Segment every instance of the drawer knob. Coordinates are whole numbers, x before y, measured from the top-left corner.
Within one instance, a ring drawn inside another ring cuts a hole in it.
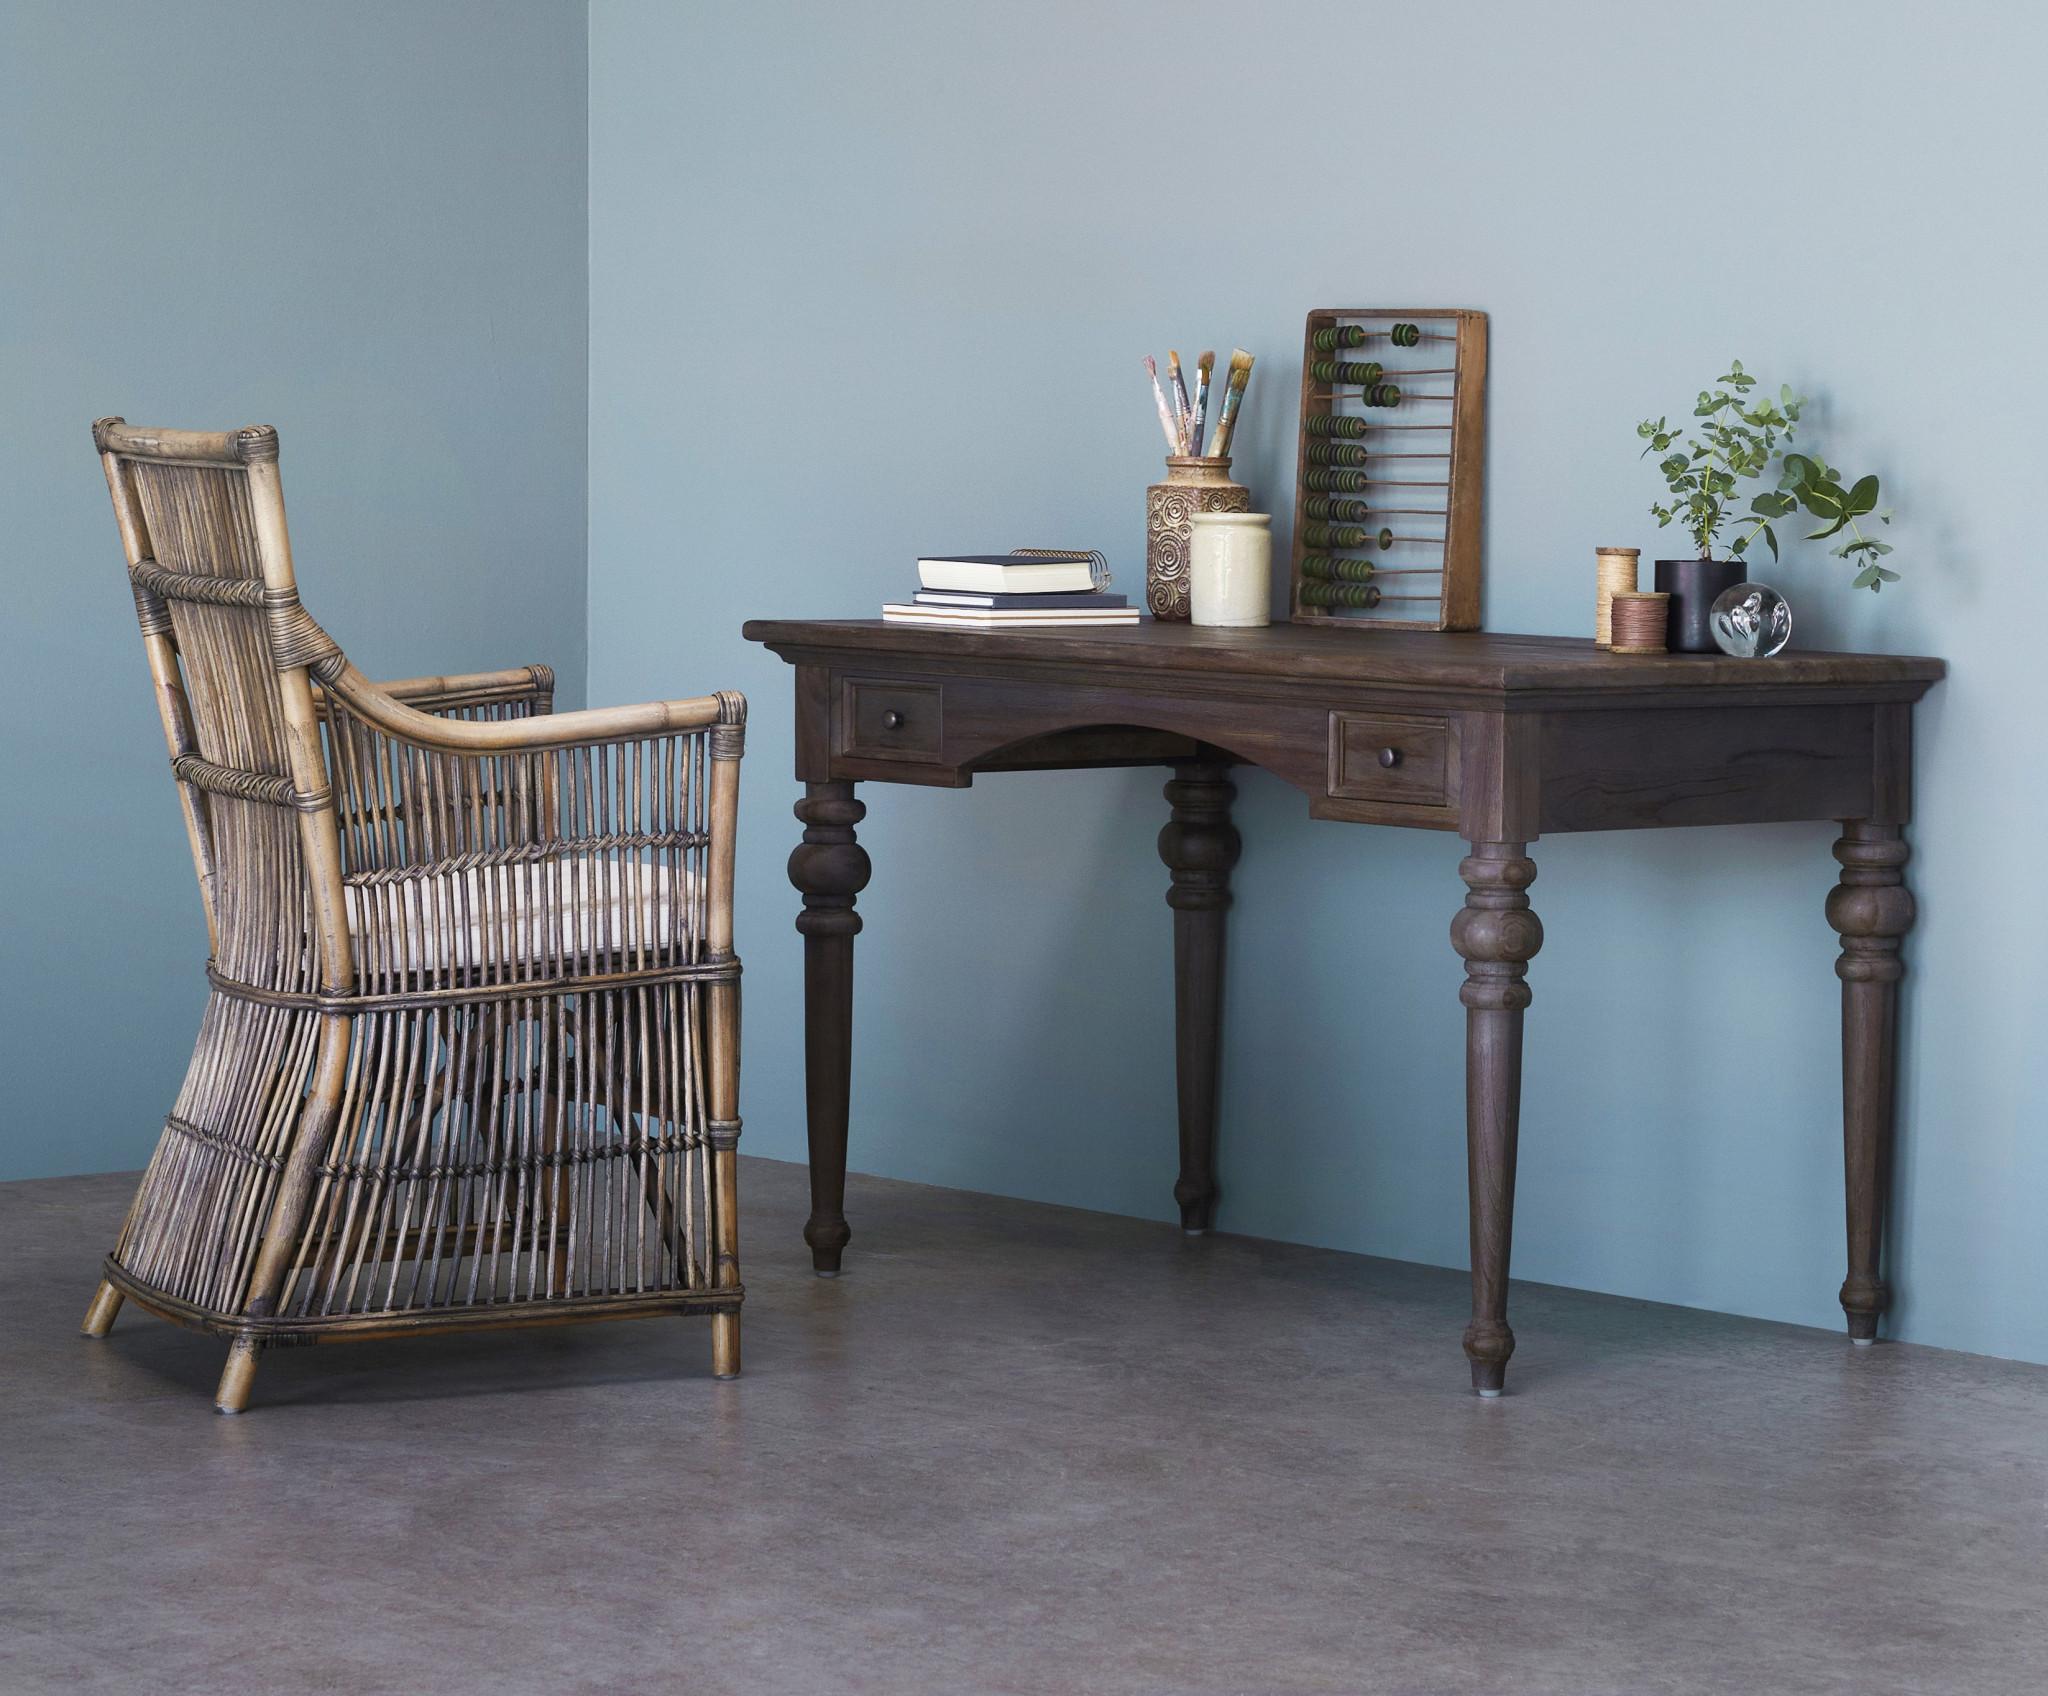
[[[905,722],[904,713],[895,709],[887,709],[882,716],[882,722],[885,729],[892,730],[897,730],[902,728]]]
[[[1382,768],[1391,769],[1399,765],[1402,757],[1400,750],[1394,747],[1383,747],[1378,754],[1378,763]]]

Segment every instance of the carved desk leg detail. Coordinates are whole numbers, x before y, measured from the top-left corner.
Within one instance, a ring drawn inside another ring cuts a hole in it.
[[[1892,1158],[1898,986],[1905,972],[1900,948],[1915,919],[1915,901],[1903,882],[1910,851],[1897,825],[1849,821],[1832,851],[1843,869],[1826,905],[1828,922],[1842,940],[1836,971],[1842,982],[1843,1099],[1848,1270],[1840,1295],[1851,1339],[1862,1345],[1874,1341],[1880,1315],[1889,1306],[1890,1290],[1880,1276],[1882,1237]]]
[[[1160,855],[1172,874],[1167,900],[1174,913],[1177,1093],[1181,1168],[1174,1190],[1184,1230],[1197,1234],[1211,1227],[1217,1193],[1214,1178],[1217,1082],[1220,1044],[1225,913],[1232,899],[1228,878],[1241,853],[1241,839],[1229,819],[1234,790],[1222,761],[1181,761],[1163,791],[1173,810],[1157,841]]]
[[[1527,962],[1540,950],[1544,932],[1525,892],[1537,873],[1521,842],[1475,842],[1459,870],[1469,893],[1451,928],[1452,943],[1467,967],[1460,997],[1467,1010],[1467,1126],[1473,1316],[1463,1335],[1474,1390],[1483,1397],[1499,1396],[1515,1342],[1506,1314],[1521,1084],[1523,1014],[1532,997],[1525,981]]]
[[[803,1233],[819,1275],[836,1276],[851,1233],[843,1212],[850,1097],[853,966],[853,940],[863,924],[853,905],[872,874],[869,857],[856,841],[854,827],[866,814],[851,782],[811,782],[794,812],[807,828],[789,860],[788,875],[805,900],[796,926],[805,939],[805,1042],[807,1119],[812,1210]]]

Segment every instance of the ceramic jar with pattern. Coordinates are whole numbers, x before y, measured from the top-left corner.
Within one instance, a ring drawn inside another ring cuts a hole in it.
[[[1149,486],[1147,496],[1146,604],[1153,618],[1185,622],[1190,616],[1190,576],[1191,519],[1198,512],[1249,512],[1251,503],[1250,490],[1229,480],[1229,456],[1167,456],[1167,481]]]

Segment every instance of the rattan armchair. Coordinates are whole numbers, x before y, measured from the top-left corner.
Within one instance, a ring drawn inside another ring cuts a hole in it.
[[[713,1373],[734,1377],[740,1364],[736,1191],[739,966],[732,948],[734,825],[746,703],[738,693],[556,715],[546,667],[377,685],[360,674],[299,603],[272,428],[213,433],[132,429],[116,417],[95,424],[210,934],[210,994],[192,1061],[83,1325],[104,1337],[125,1297],[161,1317],[230,1339],[216,1406],[241,1411],[263,1348],[442,1330],[686,1312],[712,1315]]]

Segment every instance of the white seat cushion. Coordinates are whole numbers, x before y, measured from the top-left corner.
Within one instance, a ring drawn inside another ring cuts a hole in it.
[[[702,879],[666,862],[568,854],[546,861],[479,867],[345,886],[353,964],[365,979],[392,973],[445,973],[513,963],[539,963],[573,969],[580,963],[674,955],[686,931],[702,936]]]

